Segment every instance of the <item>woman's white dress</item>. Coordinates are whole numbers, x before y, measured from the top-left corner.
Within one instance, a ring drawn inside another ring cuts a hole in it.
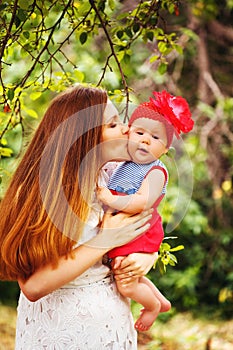
[[[17,311],[18,313],[16,331],[16,339],[15,350],[133,350],[137,349],[137,335],[134,329],[133,320],[130,308],[130,301],[119,294],[109,269],[99,261],[80,276],[68,284],[35,302],[30,302],[21,291]],[[88,229],[84,230],[82,241],[87,241],[97,233],[96,229],[93,225],[95,219],[93,210],[89,221],[92,222],[93,229]]]

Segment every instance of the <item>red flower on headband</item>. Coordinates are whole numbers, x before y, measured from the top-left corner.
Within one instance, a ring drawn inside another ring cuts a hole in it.
[[[186,133],[192,130],[194,122],[191,118],[191,113],[189,109],[189,106],[186,100],[180,96],[174,96],[170,95],[167,91],[160,92],[153,92],[155,98],[150,98],[150,102],[146,104],[150,108],[156,111],[164,117],[174,128],[177,136],[182,132]]]

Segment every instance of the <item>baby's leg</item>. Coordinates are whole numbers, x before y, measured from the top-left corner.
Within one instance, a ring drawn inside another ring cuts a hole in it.
[[[119,281],[116,281],[118,290],[123,296],[128,297],[141,304],[145,307],[144,308],[139,318],[135,324],[135,328],[139,331],[145,331],[149,329],[155,320],[159,313],[161,308],[160,302],[153,292],[150,286],[143,282],[144,278],[140,278],[132,280],[132,282],[125,285]]]
[[[159,290],[148,278],[144,277],[142,277],[142,282],[148,285],[151,289],[156,297],[160,302],[161,303],[161,307],[160,312],[166,312],[170,310],[171,309],[171,305],[170,301],[165,298],[165,297]]]
[[[160,308],[159,312],[166,312],[170,310],[171,306],[170,302],[166,299],[163,295],[155,286],[150,280],[145,277],[143,277],[139,280],[141,280],[141,284],[143,284],[148,287],[153,294],[160,306]],[[141,314],[135,324],[135,328],[140,331],[147,331],[150,327],[149,322],[151,318],[150,310],[147,309],[147,308],[143,308],[145,309],[141,310]],[[143,303],[140,304],[144,305]],[[157,317],[158,313],[156,316]]]

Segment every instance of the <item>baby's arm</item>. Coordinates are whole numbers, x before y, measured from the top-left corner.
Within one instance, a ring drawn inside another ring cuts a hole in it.
[[[146,177],[143,181],[141,186],[138,191],[134,194],[121,196],[122,195],[114,195],[106,188],[101,187],[98,191],[98,197],[103,203],[116,210],[125,212],[131,214],[135,214],[151,207],[160,196],[164,185],[165,180],[165,176],[163,171],[159,169],[153,169]]]

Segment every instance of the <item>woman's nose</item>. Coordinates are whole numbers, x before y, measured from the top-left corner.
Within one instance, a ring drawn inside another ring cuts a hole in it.
[[[129,128],[128,125],[122,124],[122,134],[127,134],[129,132]]]

